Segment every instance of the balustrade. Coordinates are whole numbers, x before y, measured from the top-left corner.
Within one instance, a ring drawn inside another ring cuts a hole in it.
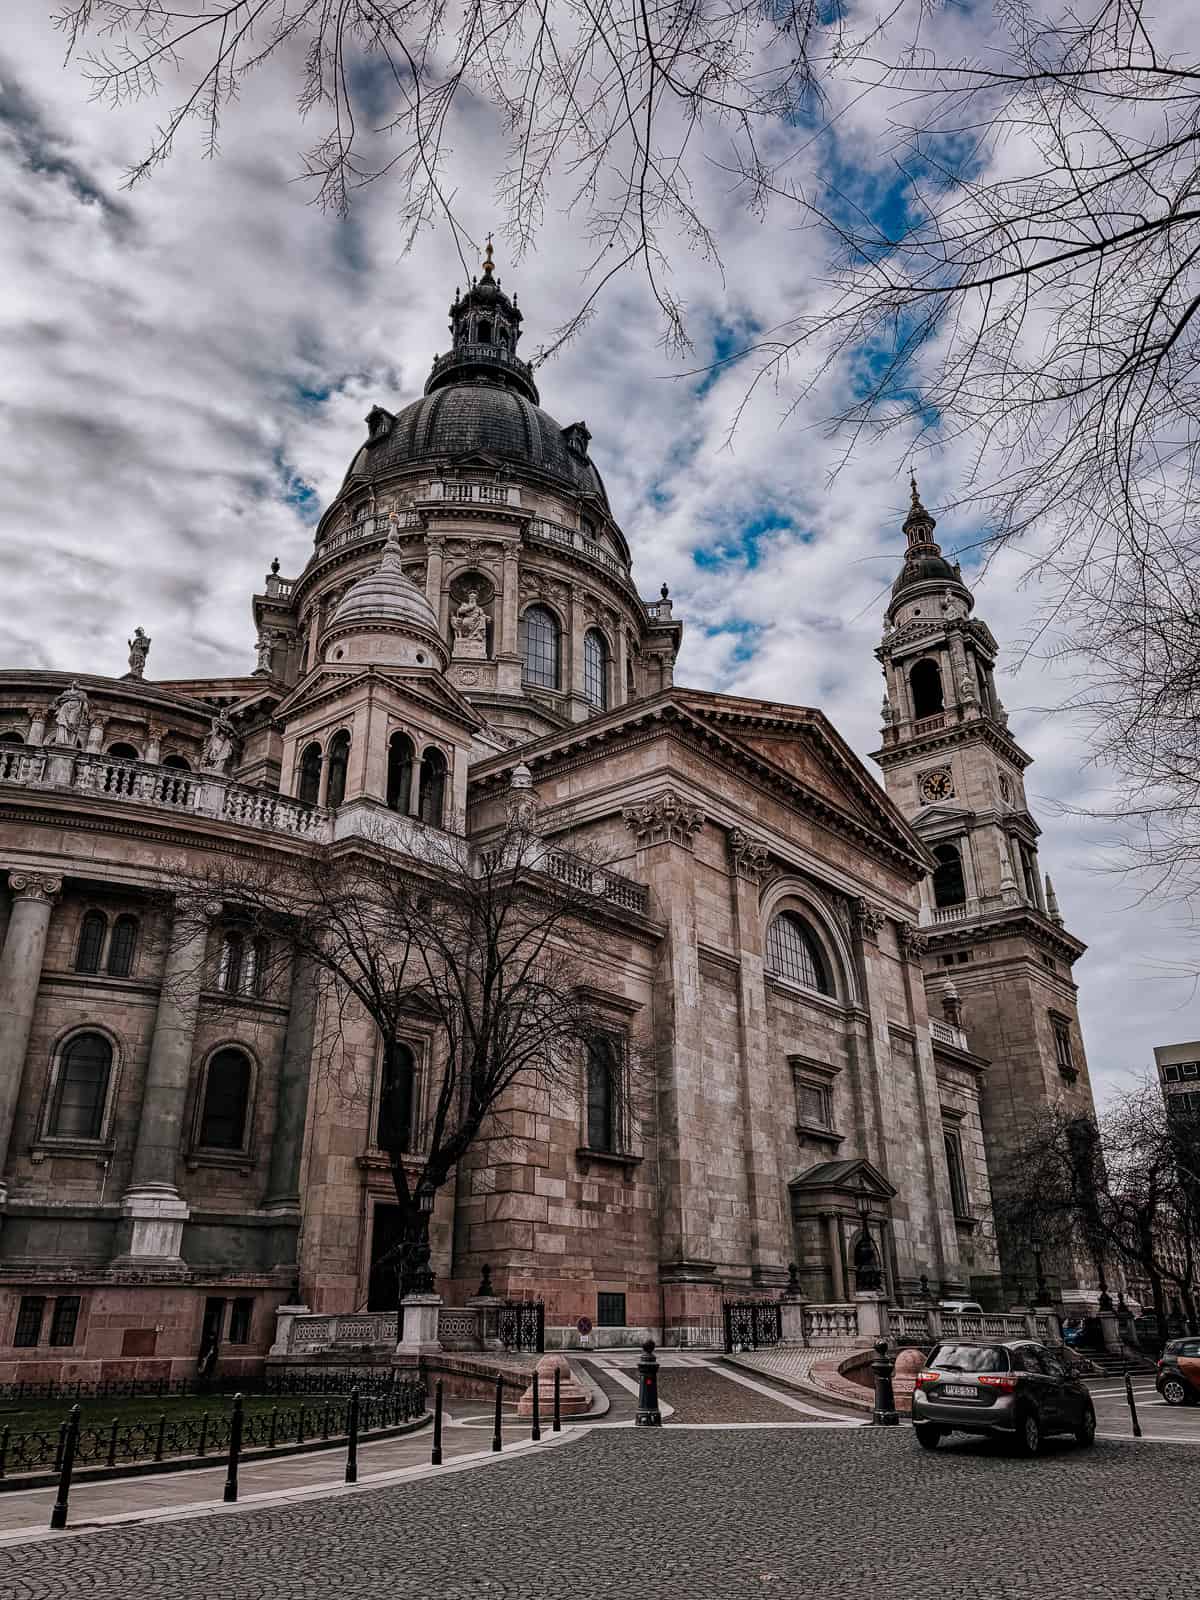
[[[858,1317],[857,1306],[851,1303],[838,1304],[805,1305],[804,1310],[805,1335],[810,1344],[839,1344],[853,1341],[858,1336]]]

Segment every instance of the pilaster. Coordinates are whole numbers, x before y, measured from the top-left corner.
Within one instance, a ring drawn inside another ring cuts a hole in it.
[[[9,887],[14,900],[0,958],[0,1207],[7,1200],[7,1188],[3,1175],[37,998],[51,914],[62,887],[62,878],[50,873],[31,871],[9,872]]]

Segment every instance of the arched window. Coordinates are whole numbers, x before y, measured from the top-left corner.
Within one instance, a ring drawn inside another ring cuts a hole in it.
[[[381,1149],[407,1151],[412,1148],[416,1077],[416,1059],[410,1047],[401,1041],[394,1041],[384,1055],[377,1126],[377,1143]]]
[[[584,636],[584,690],[587,701],[596,710],[603,711],[608,709],[609,649],[604,635],[598,629],[591,629]]]
[[[191,770],[189,762],[181,755],[173,753],[166,756],[161,763],[165,768],[187,772]]]
[[[948,907],[965,904],[966,892],[960,851],[953,843],[945,843],[934,847],[933,854],[938,864],[933,874],[932,884],[935,906]]]
[[[767,946],[767,967],[772,974],[827,995],[834,993],[828,965],[818,939],[806,923],[794,913],[785,911],[775,917],[769,928]]]
[[[269,945],[266,939],[260,936],[251,940],[244,950],[241,979],[241,993],[256,996],[262,995],[269,956]]]
[[[524,683],[545,688],[558,689],[559,683],[560,632],[558,622],[553,612],[543,606],[535,605],[528,608],[521,618],[519,626],[519,647],[522,659],[522,675]]]
[[[414,751],[412,740],[402,732],[396,732],[390,737],[388,750],[387,793],[386,802],[388,807],[406,815],[410,808]]]
[[[84,973],[95,973],[99,971],[107,927],[107,919],[102,912],[94,910],[86,913],[82,919],[75,961],[75,970]]]
[[[115,921],[108,949],[107,970],[110,976],[125,977],[131,974],[139,920],[131,914],[122,914]]]
[[[447,762],[442,752],[435,747],[429,747],[423,754],[420,766],[419,816],[421,821],[433,827],[442,827],[447,773]]]
[[[912,697],[914,718],[919,719],[940,713],[944,708],[943,687],[938,664],[931,658],[923,658],[916,663],[911,670],[909,679]]]
[[[244,936],[237,931],[226,934],[223,938],[219,976],[219,986],[222,992],[229,994],[237,994],[241,992],[243,975],[243,969],[246,957]]]
[[[126,760],[139,760],[140,756],[136,748],[127,743],[117,742],[109,747],[108,755],[115,758]]]
[[[349,731],[341,730],[333,738],[329,747],[326,803],[331,807],[336,807],[343,803],[345,796],[348,762],[351,741]]]
[[[587,1145],[589,1149],[605,1152],[617,1151],[619,1090],[617,1049],[613,1039],[602,1037],[589,1041],[587,1072]]]
[[[322,751],[319,743],[313,742],[306,747],[301,757],[298,798],[305,803],[315,805],[319,802],[322,761]]]
[[[244,1149],[252,1072],[250,1060],[242,1050],[229,1048],[218,1051],[209,1061],[198,1140],[200,1147],[228,1150]]]
[[[479,322],[478,327],[477,339],[479,343],[487,344],[492,342],[492,325],[490,321],[485,319]]]
[[[20,733],[12,730],[0,734],[0,744],[10,744],[20,745],[25,742]]]
[[[98,1033],[83,1033],[73,1037],[63,1049],[50,1124],[49,1134],[56,1137],[95,1140],[101,1136],[113,1056],[112,1046],[106,1037]]]

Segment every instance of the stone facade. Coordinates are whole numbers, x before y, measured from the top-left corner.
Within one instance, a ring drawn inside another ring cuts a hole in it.
[[[515,354],[521,318],[487,267],[453,311],[454,349],[436,360],[425,398],[395,415],[376,406],[345,485],[318,523],[312,560],[295,580],[271,570],[254,602],[255,668],[220,679],[152,683],[134,670],[120,678],[9,670],[0,679],[0,1176],[0,1378],[189,1374],[202,1355],[246,1371],[266,1357],[280,1304],[334,1316],[388,1308],[371,1262],[385,1245],[393,1200],[387,1163],[375,1142],[382,1043],[362,1016],[349,1020],[336,1077],[325,1071],[327,1014],[305,967],[263,987],[266,958],[217,905],[188,924],[171,891],[223,857],[287,855],[365,838],[406,858],[487,836],[520,784],[532,784],[543,834],[602,850],[610,866],[594,880],[596,954],[589,993],[606,1027],[651,1041],[654,1076],[643,1115],[599,1145],[590,1135],[583,1068],[577,1096],[532,1095],[506,1106],[504,1139],[480,1139],[437,1198],[430,1233],[438,1287],[451,1307],[469,1302],[487,1265],[497,1295],[543,1299],[552,1342],[589,1317],[597,1341],[714,1339],[724,1296],[781,1292],[794,1260],[809,1299],[834,1306],[853,1295],[856,1253],[877,1251],[886,1293],[1001,1291],[989,1213],[988,1152],[1038,1096],[1059,1092],[1052,1033],[1013,1033],[1016,1016],[1055,1007],[1074,1021],[1073,942],[1043,906],[1005,903],[984,925],[931,915],[929,834],[910,787],[927,753],[903,719],[887,726],[884,794],[819,711],[692,691],[673,685],[681,629],[668,595],[641,600],[581,423],[562,429],[540,409],[531,371]],[[972,797],[975,896],[1007,892],[987,862],[1005,825]],[[418,1019],[407,1031],[420,1103],[436,1082],[439,1039]],[[981,783],[985,758],[961,741],[947,757],[964,788]],[[969,1029],[942,997],[944,958],[964,947],[973,963],[953,966]],[[993,717],[978,750],[1005,755],[1016,780],[1023,760]],[[1014,810],[1010,829],[1028,839],[1033,821]],[[900,657],[884,648],[900,696]]]

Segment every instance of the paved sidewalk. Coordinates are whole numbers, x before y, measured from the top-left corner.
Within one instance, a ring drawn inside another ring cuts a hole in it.
[[[839,1362],[856,1353],[856,1346],[829,1346],[791,1347],[740,1353],[724,1357],[727,1362],[768,1377],[813,1397],[869,1411],[872,1405],[871,1394],[860,1385],[841,1376],[837,1370]]]
[[[104,1518],[169,1513],[199,1505],[221,1505],[227,1467],[222,1460],[211,1467],[73,1485],[70,1497],[70,1524],[77,1528]],[[346,1448],[340,1447],[240,1465],[239,1499],[301,1490],[334,1489],[344,1483]],[[359,1482],[380,1474],[429,1465],[433,1438],[432,1425],[394,1439],[360,1442],[358,1457]],[[491,1448],[492,1418],[486,1403],[462,1398],[446,1409],[442,1456],[445,1462]],[[46,1529],[57,1492],[56,1487],[0,1492],[0,1538],[30,1529]],[[507,1447],[529,1437],[530,1425],[511,1408],[503,1423],[503,1439]],[[550,1418],[543,1423],[544,1436],[550,1435]]]

